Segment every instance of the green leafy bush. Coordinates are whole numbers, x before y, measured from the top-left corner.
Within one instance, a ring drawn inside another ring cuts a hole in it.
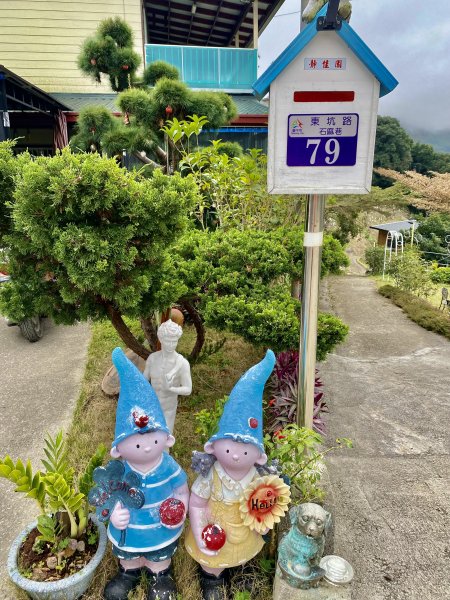
[[[400,254],[393,256],[388,269],[388,273],[393,279],[396,286],[403,290],[417,295],[426,297],[430,295],[433,290],[430,272],[430,265],[422,259],[419,252],[415,249],[411,248]]]
[[[372,246],[374,247],[367,248],[365,252],[365,261],[369,268],[370,273],[373,275],[377,275],[382,274],[383,270],[384,260],[384,247],[380,246]]]
[[[450,340],[450,318],[446,313],[437,309],[424,300],[413,295],[390,285],[386,285],[379,288],[379,292],[384,296],[391,299],[396,305],[403,309],[409,318],[421,326],[425,329],[438,333]]]
[[[325,467],[324,459],[325,455],[334,450],[346,447],[351,448],[353,444],[348,438],[340,438],[336,440],[336,446],[331,447],[324,451],[320,450],[324,441],[321,435],[308,428],[299,428],[296,424],[291,424],[272,436],[267,434],[264,439],[264,444],[269,460],[278,461],[283,474],[287,475],[290,480],[292,499],[293,503],[320,501],[324,498],[324,491],[318,486]]]
[[[442,267],[436,269],[431,272],[431,279],[433,283],[438,284],[450,285],[450,267]]]
[[[239,231],[235,229],[225,230],[212,231],[191,231],[180,239],[172,256],[174,271],[173,279],[183,282],[188,292],[188,300],[194,303],[207,324],[219,330],[234,332],[253,344],[269,347],[276,351],[298,348],[300,304],[290,293],[291,278],[297,276],[298,266],[295,260],[302,252],[301,236],[296,236],[296,254],[291,253],[281,242],[294,243],[278,233],[253,230]],[[321,314],[319,318],[317,358],[321,361],[331,349],[345,338],[348,329],[337,317]],[[329,256],[325,264],[334,269],[336,262]],[[334,239],[332,244],[340,244]]]

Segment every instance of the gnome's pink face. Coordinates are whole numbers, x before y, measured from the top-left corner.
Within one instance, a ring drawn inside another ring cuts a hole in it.
[[[215,455],[218,461],[225,470],[229,469],[233,471],[242,470],[242,476],[246,475],[250,469],[255,463],[263,465],[267,462],[267,456],[260,451],[258,447],[250,443],[237,442],[230,439],[221,439],[205,445],[205,451]]]
[[[128,437],[111,450],[111,457],[116,458],[121,457],[131,464],[136,466],[145,471],[151,469],[159,460],[165,448],[173,446],[175,441],[173,437],[165,432],[159,430],[142,434],[137,433]]]

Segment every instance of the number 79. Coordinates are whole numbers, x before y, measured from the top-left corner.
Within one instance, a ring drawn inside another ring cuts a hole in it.
[[[329,165],[334,164],[338,159],[340,151],[340,146],[338,140],[331,138],[326,141],[325,146],[325,152],[327,155],[325,158],[325,162]],[[310,158],[310,164],[314,165],[316,162],[317,153],[320,145],[323,140],[319,139],[308,139],[307,141],[306,148],[309,148],[314,145],[314,149]]]

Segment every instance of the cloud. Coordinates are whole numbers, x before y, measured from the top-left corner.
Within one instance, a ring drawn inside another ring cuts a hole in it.
[[[351,25],[360,36],[399,81],[399,86],[390,94],[380,100],[380,114],[393,116],[399,119],[404,127],[435,131],[450,129],[450,14],[448,10],[448,0],[434,0],[430,3],[419,0],[354,0]],[[275,17],[262,36],[259,51],[262,73],[299,32],[300,14],[300,0],[286,0],[277,15],[287,15]]]

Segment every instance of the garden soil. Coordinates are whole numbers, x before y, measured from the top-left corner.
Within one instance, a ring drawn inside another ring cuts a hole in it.
[[[438,600],[450,598],[450,423],[450,342],[439,335],[426,331],[408,319],[401,310],[377,292],[373,280],[357,274],[357,263],[352,256],[350,275],[328,278],[323,283],[321,293],[323,307],[341,318],[351,327],[347,340],[319,366],[329,407],[328,432],[330,443],[339,436],[352,437],[354,448],[329,455],[327,460],[331,489],[331,506],[334,522],[334,552],[350,561],[356,571],[352,591],[352,600]]]
[[[52,436],[62,427],[65,431],[69,427],[82,380],[90,334],[89,326],[85,324],[69,327],[55,326],[48,320],[44,321],[44,336],[38,343],[30,343],[22,337],[18,327],[7,327],[5,320],[0,316],[0,458],[9,453],[13,460],[30,458],[34,469],[39,469],[42,455],[43,439],[48,431]],[[6,569],[7,554],[11,543],[24,527],[36,517],[39,511],[34,501],[13,492],[13,485],[5,479],[0,479],[0,529],[2,533],[0,540],[0,600],[14,600],[16,595],[8,580]]]

